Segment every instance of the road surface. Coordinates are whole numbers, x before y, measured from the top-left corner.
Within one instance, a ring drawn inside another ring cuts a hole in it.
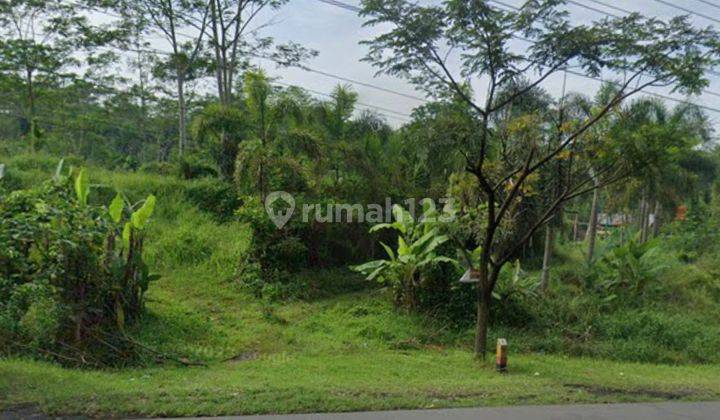
[[[214,418],[213,420],[226,420],[230,419],[247,420],[411,420],[432,420],[437,419],[460,420],[504,420],[508,419],[519,420],[602,420],[609,419],[654,420],[720,420],[720,402],[706,403],[687,403],[671,402],[666,403],[618,404],[597,405],[531,406],[500,408],[483,408],[395,411],[324,414],[274,415],[266,416],[249,416]]]

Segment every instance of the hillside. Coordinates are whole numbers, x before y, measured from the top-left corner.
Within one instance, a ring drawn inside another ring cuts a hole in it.
[[[170,176],[90,169],[96,188],[112,187],[138,197],[153,191],[158,197],[158,207],[148,234],[147,261],[162,278],[151,286],[147,298],[147,314],[131,333],[137,340],[155,351],[207,366],[182,367],[169,360],[159,364],[150,358],[140,367],[102,371],[64,369],[49,363],[13,357],[0,360],[0,408],[28,407],[54,414],[173,416],[525,404],[663,400],[667,399],[704,400],[720,398],[720,367],[717,358],[720,328],[710,321],[720,315],[719,285],[706,259],[669,268],[657,282],[676,299],[670,306],[636,305],[602,316],[594,323],[605,330],[588,332],[587,337],[573,336],[573,331],[583,327],[583,302],[569,296],[566,311],[576,310],[576,319],[568,319],[567,330],[550,333],[508,325],[493,327],[491,337],[506,337],[511,344],[509,374],[496,374],[493,364],[474,361],[471,352],[472,331],[469,324],[450,326],[438,319],[420,314],[411,315],[394,308],[389,292],[342,268],[301,273],[310,289],[307,298],[275,302],[255,298],[239,287],[235,279],[238,262],[250,239],[248,228],[217,212],[202,210],[191,200],[194,188],[210,188],[209,180],[181,181]],[[0,161],[8,162],[8,176],[20,185],[50,174],[58,159],[3,156]],[[565,263],[557,268],[557,275],[579,266],[568,248]],[[557,285],[552,296],[569,295],[575,286],[570,283]],[[702,281],[709,290],[715,289],[715,295],[697,292]],[[692,285],[693,292],[680,290]]]

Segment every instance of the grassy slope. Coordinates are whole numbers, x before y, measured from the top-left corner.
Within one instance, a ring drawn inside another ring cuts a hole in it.
[[[464,343],[470,343],[470,334],[451,333],[423,318],[396,313],[383,290],[352,291],[313,301],[268,305],[244,295],[230,280],[239,254],[249,239],[245,228],[234,223],[219,224],[179,197],[177,181],[141,175],[115,175],[97,170],[96,176],[121,188],[135,191],[142,189],[163,193],[147,251],[150,263],[164,276],[148,293],[148,316],[136,334],[143,342],[160,350],[210,362],[209,368],[160,367],[97,372],[62,369],[51,364],[19,359],[0,360],[0,408],[30,404],[50,413],[78,413],[94,415],[205,415],[489,405],[626,401],[678,398],[699,400],[720,398],[720,366],[661,366],[542,355],[510,355],[510,374],[500,376],[491,367],[474,361]],[[344,272],[320,273],[324,281],[353,286],[357,279]]]

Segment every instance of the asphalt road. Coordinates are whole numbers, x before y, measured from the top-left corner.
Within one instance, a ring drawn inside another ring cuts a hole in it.
[[[609,419],[654,420],[692,420],[697,419],[720,420],[720,402],[706,403],[683,403],[671,402],[665,403],[587,405],[557,406],[531,406],[500,408],[480,408],[458,409],[403,411],[366,412],[352,413],[283,415],[228,417],[212,419],[279,420],[328,420],[332,419],[347,420],[415,420],[447,419],[452,420],[571,420],[602,420]]]

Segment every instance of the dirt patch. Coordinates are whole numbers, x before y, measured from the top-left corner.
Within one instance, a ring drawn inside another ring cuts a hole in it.
[[[224,360],[224,362],[240,363],[241,362],[247,361],[254,360],[259,358],[260,354],[259,352],[251,351],[247,352],[244,352],[230,358]]]
[[[0,410],[0,420],[17,420],[19,419],[26,420],[84,420],[89,417],[83,416],[50,416],[42,412],[38,405],[31,404],[20,405],[14,406],[4,410]]]
[[[32,419],[49,419],[52,418],[42,413],[38,406],[30,404],[24,404],[11,407],[7,409],[0,411],[0,420]]]
[[[616,396],[623,395],[628,396],[647,397],[658,398],[668,400],[673,400],[688,397],[696,393],[692,390],[684,390],[668,391],[644,388],[626,389],[580,384],[564,384],[563,387],[585,391],[596,396]]]

